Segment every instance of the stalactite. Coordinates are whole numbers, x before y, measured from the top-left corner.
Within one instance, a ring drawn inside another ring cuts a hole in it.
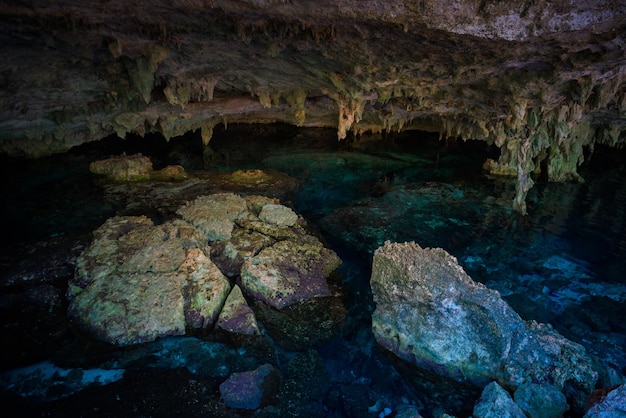
[[[531,142],[529,138],[525,138],[518,141],[517,152],[517,177],[515,190],[516,192],[513,202],[513,209],[523,215],[527,215],[526,197],[529,191],[532,187],[534,183],[530,176],[533,169],[533,166],[531,150]]]
[[[348,132],[354,123],[358,123],[361,119],[365,104],[361,98],[353,99],[352,98],[345,101],[341,100],[338,103],[339,109],[338,132],[338,139],[341,140],[346,138]]]
[[[306,114],[305,105],[307,94],[302,88],[297,88],[287,92],[284,96],[286,101],[289,106],[294,109],[294,116],[297,126],[303,126],[305,120]]]

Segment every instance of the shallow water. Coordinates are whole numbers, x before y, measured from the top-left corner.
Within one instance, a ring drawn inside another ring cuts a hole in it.
[[[315,395],[288,409],[293,416],[377,416],[387,407],[394,411],[402,405],[415,405],[426,418],[441,412],[469,416],[477,390],[436,380],[392,359],[376,347],[369,328],[373,305],[368,284],[372,252],[386,241],[415,241],[423,247],[442,247],[459,259],[472,278],[498,290],[522,317],[550,323],[561,333],[584,346],[620,372],[626,371],[626,307],[626,176],[623,151],[598,148],[579,170],[586,181],[582,184],[555,184],[538,182],[528,195],[528,216],[522,217],[510,210],[515,185],[511,179],[486,176],[480,168],[485,158],[494,156],[494,150],[479,142],[441,142],[427,133],[392,134],[381,143],[365,139],[349,144],[337,142],[334,131],[303,129],[274,125],[260,128],[236,126],[215,133],[209,167],[203,157],[199,137],[192,135],[165,143],[154,136],[145,140],[110,140],[81,147],[65,155],[35,161],[4,159],[1,188],[3,237],[1,259],[3,271],[2,304],[5,336],[10,335],[17,348],[26,341],[41,341],[37,333],[50,332],[52,344],[41,343],[10,351],[1,364],[5,370],[38,363],[42,380],[51,373],[50,357],[55,365],[78,374],[77,360],[60,366],[60,358],[75,355],[88,365],[108,363],[110,370],[128,369],[127,377],[100,388],[98,395],[63,383],[64,372],[57,371],[54,389],[37,387],[37,378],[29,382],[28,393],[46,393],[37,400],[62,399],[35,407],[40,415],[59,416],[86,408],[105,416],[116,411],[103,387],[133,392],[133,404],[120,401],[116,412],[125,413],[148,394],[127,382],[162,379],[181,383],[170,402],[154,399],[137,413],[163,417],[175,404],[178,412],[207,416],[224,412],[218,401],[194,407],[198,395],[215,398],[215,385],[232,370],[253,359],[268,358],[286,368],[305,354],[320,359],[320,366],[296,379],[305,389],[298,396],[318,385]],[[70,326],[41,322],[41,309],[62,311],[65,277],[72,274],[71,256],[75,257],[89,240],[90,232],[112,215],[144,213],[167,218],[167,211],[110,197],[88,171],[88,162],[123,152],[150,155],[157,169],[167,164],[181,164],[190,172],[256,169],[281,171],[300,180],[299,188],[287,197],[296,210],[317,227],[344,261],[340,271],[348,313],[344,330],[337,337],[314,348],[314,354],[280,351],[255,353],[219,343],[193,339],[166,339],[138,350],[113,350],[84,340],[94,351],[75,353],[76,338]],[[213,370],[200,359],[206,350],[220,357],[225,370]],[[325,377],[323,383],[310,377],[310,373]],[[32,324],[49,327],[47,331],[32,329]],[[18,305],[25,301],[35,306],[30,310]],[[280,413],[268,406],[264,416]],[[159,391],[155,387],[145,386],[146,391]],[[15,408],[26,408],[17,401]]]

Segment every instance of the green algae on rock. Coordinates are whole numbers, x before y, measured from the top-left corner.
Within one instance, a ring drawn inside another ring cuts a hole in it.
[[[441,248],[423,249],[413,242],[403,244],[387,242],[374,253],[371,282],[376,309],[372,316],[372,328],[375,338],[381,345],[401,358],[420,367],[459,381],[469,381],[480,386],[494,380],[504,387],[516,388],[527,382],[544,382],[552,384],[565,393],[580,407],[595,386],[598,376],[591,358],[582,346],[565,338],[549,325],[523,320],[500,296],[498,292],[473,281],[453,257]]]
[[[180,207],[177,213],[188,220],[176,218],[156,226],[148,217],[117,216],[109,219],[94,232],[94,239],[78,258],[75,277],[69,283],[69,316],[81,327],[98,339],[117,345],[128,345],[151,341],[159,337],[184,334],[188,330],[209,330],[216,326],[226,331],[246,335],[259,335],[260,331],[254,314],[243,295],[242,289],[250,296],[278,308],[304,302],[314,297],[331,296],[326,279],[341,262],[335,253],[305,231],[305,222],[296,213],[272,199],[256,196],[244,197],[223,193],[199,197]],[[269,224],[255,215],[265,213]],[[262,277],[275,277],[270,286]],[[241,289],[234,281],[241,276]],[[259,231],[250,228],[253,224]]]

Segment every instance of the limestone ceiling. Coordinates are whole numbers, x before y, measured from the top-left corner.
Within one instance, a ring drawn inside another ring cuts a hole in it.
[[[626,3],[622,0],[541,1],[477,0],[436,1],[320,0],[256,0],[46,1],[3,1],[0,7],[0,151],[12,155],[40,156],[65,151],[73,146],[110,135],[159,131],[168,138],[199,129],[208,144],[214,125],[236,122],[258,123],[284,122],[301,126],[336,127],[340,139],[348,135],[389,130],[416,129],[435,131],[441,135],[485,140],[502,147],[502,157],[493,171],[514,172],[521,161],[524,172],[533,170],[538,159],[550,156],[551,178],[557,180],[573,177],[585,146],[598,142],[621,147],[626,137]]]

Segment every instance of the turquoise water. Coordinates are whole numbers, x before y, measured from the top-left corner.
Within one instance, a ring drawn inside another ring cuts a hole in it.
[[[167,164],[181,164],[191,173],[256,169],[285,172],[301,181],[297,190],[289,195],[289,203],[321,232],[344,261],[339,273],[348,312],[344,331],[334,339],[314,348],[327,376],[322,389],[301,408],[318,408],[310,416],[375,416],[385,407],[416,406],[426,418],[442,411],[461,416],[469,415],[476,390],[452,386],[398,363],[377,349],[368,328],[373,307],[368,285],[372,252],[386,241],[415,241],[423,247],[442,247],[456,257],[473,279],[499,291],[522,317],[550,323],[568,338],[579,342],[622,374],[626,369],[626,307],[626,176],[623,150],[598,149],[580,168],[585,184],[555,184],[538,181],[528,196],[528,217],[510,211],[515,188],[512,179],[487,176],[481,169],[484,158],[497,156],[497,151],[478,141],[443,143],[428,133],[407,133],[391,135],[382,142],[367,140],[338,143],[333,130],[298,129],[279,125],[259,128],[233,126],[227,130],[215,129],[210,166],[206,165],[198,135],[193,134],[166,143],[156,136],[145,139],[111,140],[82,146],[65,155],[35,161],[7,159],[3,161],[1,226],[4,232],[1,263],[5,273],[2,299],[6,334],[15,331],[24,341],[37,340],[36,331],[23,332],[23,327],[38,321],[10,303],[22,297],[32,301],[43,286],[53,287],[48,294],[56,295],[54,309],[62,310],[63,275],[72,274],[71,258],[85,245],[92,231],[111,215],[143,212],[169,215],[152,207],[132,206],[120,196],[112,198],[88,172],[88,162],[111,155],[140,152],[151,157],[157,169]],[[14,358],[4,358],[3,370],[47,360],[75,342],[67,325],[52,324],[64,332],[50,346],[19,351]],[[288,361],[298,357],[295,352],[274,354]],[[59,251],[48,253],[63,247],[68,259],[63,261]],[[146,349],[146,358],[162,351]],[[51,270],[58,273],[57,281],[48,278]]]

